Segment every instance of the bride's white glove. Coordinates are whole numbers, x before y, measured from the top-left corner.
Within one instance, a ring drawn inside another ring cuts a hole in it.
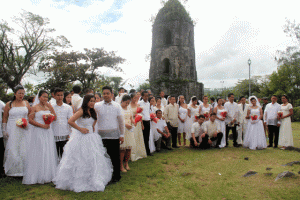
[[[5,139],[8,139],[9,136],[7,132],[7,123],[2,123],[2,132]]]

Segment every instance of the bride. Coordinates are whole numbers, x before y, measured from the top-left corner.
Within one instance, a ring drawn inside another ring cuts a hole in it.
[[[64,148],[64,153],[57,170],[56,176],[53,181],[57,189],[66,190],[70,190],[75,192],[90,191],[104,191],[105,187],[111,179],[113,170],[110,158],[106,152],[106,148],[103,147],[102,139],[95,131],[95,126],[97,119],[96,113],[94,109],[95,99],[94,95],[88,93],[84,98],[81,108],[69,119],[68,123],[75,129],[72,134],[70,139]]]
[[[267,147],[265,135],[263,124],[261,118],[262,120],[263,115],[262,113],[262,109],[256,97],[251,95],[249,103],[251,101],[246,119],[250,119],[248,122],[245,138],[244,143],[244,147],[247,147],[252,150],[268,148]]]

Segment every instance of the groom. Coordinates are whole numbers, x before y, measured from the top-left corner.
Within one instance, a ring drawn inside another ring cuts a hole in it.
[[[103,145],[107,148],[107,152],[111,159],[113,167],[113,173],[111,182],[113,183],[117,182],[121,179],[120,170],[120,156],[119,154],[120,150],[120,146],[124,141],[125,126],[123,117],[122,113],[122,109],[120,105],[112,100],[112,88],[108,86],[102,87],[104,101],[95,104],[95,110],[97,114],[97,120],[98,134],[102,137]]]

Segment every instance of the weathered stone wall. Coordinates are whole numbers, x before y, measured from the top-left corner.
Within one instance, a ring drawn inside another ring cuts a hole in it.
[[[162,21],[160,18],[159,23],[154,23],[153,27],[152,38],[151,63],[149,74],[149,78],[152,92],[156,95],[162,90],[164,90],[166,94],[172,94],[177,96],[182,94],[188,99],[194,95],[202,99],[204,89],[203,84],[197,82],[197,76],[195,58],[194,35],[194,26],[191,21],[181,20],[176,20]]]

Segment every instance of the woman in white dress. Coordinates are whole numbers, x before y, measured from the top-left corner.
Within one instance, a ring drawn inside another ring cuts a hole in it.
[[[156,106],[154,108],[155,114],[157,110],[161,110],[163,114],[164,109],[164,106],[160,103],[162,103],[161,98],[162,97],[157,97],[156,100]]]
[[[187,121],[188,106],[185,102],[185,99],[183,95],[180,95],[178,100],[179,110],[178,118],[179,122],[178,129],[178,142],[180,147],[181,145],[181,132],[183,135],[183,145],[186,146],[186,133],[188,132]]]
[[[29,104],[27,101],[23,100],[25,92],[23,86],[19,85],[15,87],[13,100],[7,103],[4,109],[3,120],[2,119],[3,134],[5,139],[7,139],[4,157],[4,166],[5,174],[8,176],[20,177],[23,176],[23,172],[24,164],[26,156],[26,150],[28,146],[26,142],[26,138],[28,134],[28,128],[21,128],[16,125],[16,121],[24,117],[28,121],[28,114],[31,109]]]
[[[267,148],[266,139],[263,125],[262,120],[263,114],[261,106],[259,106],[258,101],[256,97],[253,96],[248,99],[250,99],[250,103],[248,113],[246,119],[250,119],[248,122],[246,133],[243,146],[252,150],[261,149]],[[255,118],[254,120],[255,116],[257,116],[256,119]]]
[[[125,131],[123,144],[120,145],[120,171],[125,172],[129,171],[130,169],[128,163],[129,159],[131,155],[131,149],[135,146],[135,142],[133,130],[132,130],[134,122],[133,120],[132,113],[131,109],[127,106],[130,104],[131,97],[128,95],[123,95],[125,96],[121,96],[121,101],[122,113],[124,117]],[[123,166],[123,162],[124,160],[124,164]],[[124,167],[125,165],[125,169]]]
[[[131,149],[131,161],[136,161],[139,159],[146,158],[147,156],[142,129],[142,125],[140,124],[143,122],[138,122],[135,126],[134,130],[133,130],[135,142],[135,146]],[[133,119],[135,119],[135,115],[137,114],[137,108],[140,107],[138,103],[137,103],[140,97],[137,93],[132,93],[131,95],[130,93],[131,99],[131,101],[128,107],[132,112]]]
[[[293,139],[291,123],[291,117],[293,114],[293,107],[289,102],[288,104],[288,99],[286,95],[283,95],[282,97],[282,101],[281,110],[283,113],[283,114],[280,120],[281,120],[281,123],[279,133],[279,142],[278,144],[284,148],[282,149],[284,149],[289,146],[293,146]]]
[[[226,146],[226,132],[225,117],[221,115],[226,112],[227,112],[222,104],[223,104],[223,100],[220,98],[218,98],[216,104],[217,102],[217,106],[214,108],[213,112],[216,113],[216,120],[220,125],[221,131],[223,134],[222,140],[221,141],[221,145],[220,143],[219,147],[222,148]]]
[[[41,90],[38,95],[38,99],[35,100],[35,104],[32,108],[31,112],[29,116],[29,123],[32,125],[29,137],[28,138],[28,147],[26,158],[24,171],[23,184],[42,184],[51,182],[54,177],[56,172],[57,162],[57,153],[56,146],[52,129],[50,128],[50,124],[45,124],[43,117],[46,114],[50,114],[54,115],[54,120],[56,120],[56,116],[55,112],[53,108],[48,102],[48,94],[45,90]]]
[[[191,98],[190,105],[189,103],[187,110],[188,108],[187,124],[186,123],[187,128],[186,139],[189,141],[191,137],[191,132],[192,124],[197,121],[196,120],[195,116],[198,116],[199,114],[199,103],[197,99],[198,98],[194,96]]]
[[[154,129],[156,126],[155,127],[155,122],[151,120],[150,124],[150,128],[149,145],[150,153],[156,152],[154,151],[156,150],[155,143],[155,133]],[[155,98],[154,97],[150,97],[148,101],[149,101],[150,105],[150,113],[151,113],[155,114],[155,110],[154,108],[156,104]]]
[[[205,96],[203,98],[203,105],[202,103],[199,107],[199,111],[200,115],[205,115],[205,121],[208,121],[210,118],[211,111],[212,107],[208,102],[208,98],[209,97]]]
[[[95,132],[95,127],[97,116],[95,110],[94,111],[95,98],[93,94],[87,94],[84,98],[81,108],[70,118],[68,122],[74,129],[74,131],[64,149],[64,153],[59,165],[57,168],[57,173],[53,181],[57,189],[66,190],[70,190],[75,192],[92,191],[104,191],[105,187],[111,179],[113,170],[111,161],[102,142],[101,136]]]

